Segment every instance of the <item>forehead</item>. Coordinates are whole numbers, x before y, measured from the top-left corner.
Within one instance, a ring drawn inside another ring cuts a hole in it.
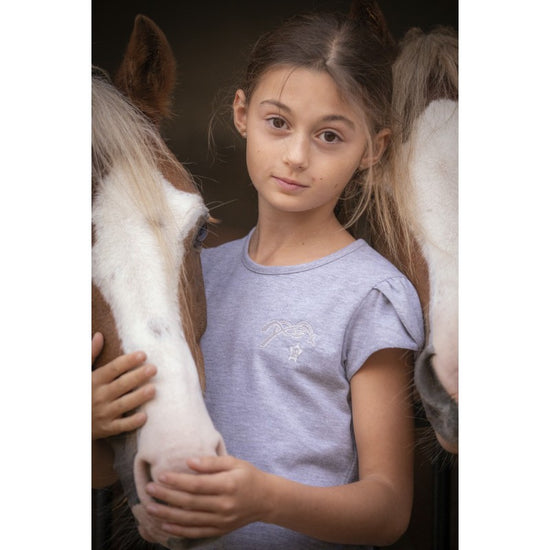
[[[251,103],[259,104],[268,100],[279,102],[302,114],[316,112],[322,115],[341,115],[357,122],[363,121],[364,114],[355,102],[345,95],[342,89],[326,71],[317,70],[299,67],[279,66],[268,70],[260,78],[251,98]]]

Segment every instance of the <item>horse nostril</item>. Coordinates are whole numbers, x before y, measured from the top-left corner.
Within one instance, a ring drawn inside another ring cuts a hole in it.
[[[153,476],[152,471],[152,465],[147,461],[141,461],[140,465],[142,482],[144,483],[144,487],[146,487],[148,483],[154,482],[156,481]],[[151,495],[148,495],[148,498],[150,498],[157,503],[165,504],[163,501]]]
[[[227,455],[227,451],[223,439],[220,435],[219,440],[215,450],[217,456],[223,456]]]
[[[143,462],[144,474],[144,478],[147,483],[150,482],[154,481],[152,475],[152,468],[150,463],[145,461]]]
[[[150,462],[142,459],[137,462],[135,472],[135,482],[138,489],[138,493],[140,493],[139,487],[144,492],[148,483],[155,481],[153,477],[152,470],[152,466]],[[142,493],[142,496],[145,495],[145,492]],[[152,497],[148,495],[148,498],[154,498]]]

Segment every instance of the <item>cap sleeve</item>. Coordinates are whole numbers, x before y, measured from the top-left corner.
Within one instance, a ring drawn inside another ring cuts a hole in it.
[[[358,307],[348,326],[344,346],[344,353],[343,362],[348,380],[357,372],[368,358],[376,351],[387,348],[398,348],[416,351],[422,350],[424,338],[423,318],[420,303],[416,291],[411,283],[404,277],[395,277],[383,281],[375,286],[367,295]]]

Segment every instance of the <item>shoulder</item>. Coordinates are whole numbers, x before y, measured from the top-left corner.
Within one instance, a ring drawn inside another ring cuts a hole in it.
[[[222,259],[234,257],[239,257],[240,254],[244,245],[244,238],[230,241],[214,247],[204,248],[201,252],[201,260],[204,265]]]
[[[385,302],[401,316],[406,317],[412,316],[417,323],[422,319],[420,303],[416,289],[407,277],[393,264],[365,242],[362,252],[364,256],[363,262],[368,262],[370,267],[369,282],[366,289],[364,301],[371,303],[375,301]]]
[[[234,270],[241,261],[242,257],[242,253],[246,238],[236,240],[227,242],[221,245],[215,247],[205,248],[201,251],[201,263],[205,284],[225,277],[224,275]]]
[[[369,245],[366,241],[361,239],[357,241],[352,249],[352,253],[346,255],[342,266],[342,271],[350,281],[350,283],[359,285],[368,292],[372,289],[384,284],[385,281],[389,281],[394,279],[401,280],[408,282],[408,280],[400,270],[386,258]]]
[[[406,276],[390,262],[366,243],[358,251],[362,257],[356,261],[362,270],[361,275],[352,283],[357,293],[356,307],[348,326],[348,331],[352,333],[358,330],[361,334],[360,340],[376,343],[376,347],[398,347],[415,350],[420,349],[424,339],[423,318],[420,301],[415,288]]]

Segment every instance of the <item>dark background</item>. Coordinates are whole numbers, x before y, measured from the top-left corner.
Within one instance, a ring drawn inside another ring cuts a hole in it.
[[[114,74],[121,60],[132,29],[135,14],[142,13],[152,18],[167,36],[178,62],[178,84],[174,99],[174,118],[163,125],[163,134],[172,150],[197,179],[212,215],[223,222],[210,237],[210,244],[244,234],[256,221],[256,196],[247,176],[241,139],[234,133],[230,116],[220,114],[214,127],[216,148],[210,151],[208,143],[208,128],[212,112],[223,105],[230,105],[251,46],[261,33],[272,28],[291,15],[305,11],[347,11],[350,1],[305,0],[202,2],[163,0],[152,1],[140,0],[93,0],[92,5],[92,63]],[[417,26],[426,31],[439,24],[458,28],[458,0],[387,1],[379,0],[394,37],[400,39],[409,27]]]

